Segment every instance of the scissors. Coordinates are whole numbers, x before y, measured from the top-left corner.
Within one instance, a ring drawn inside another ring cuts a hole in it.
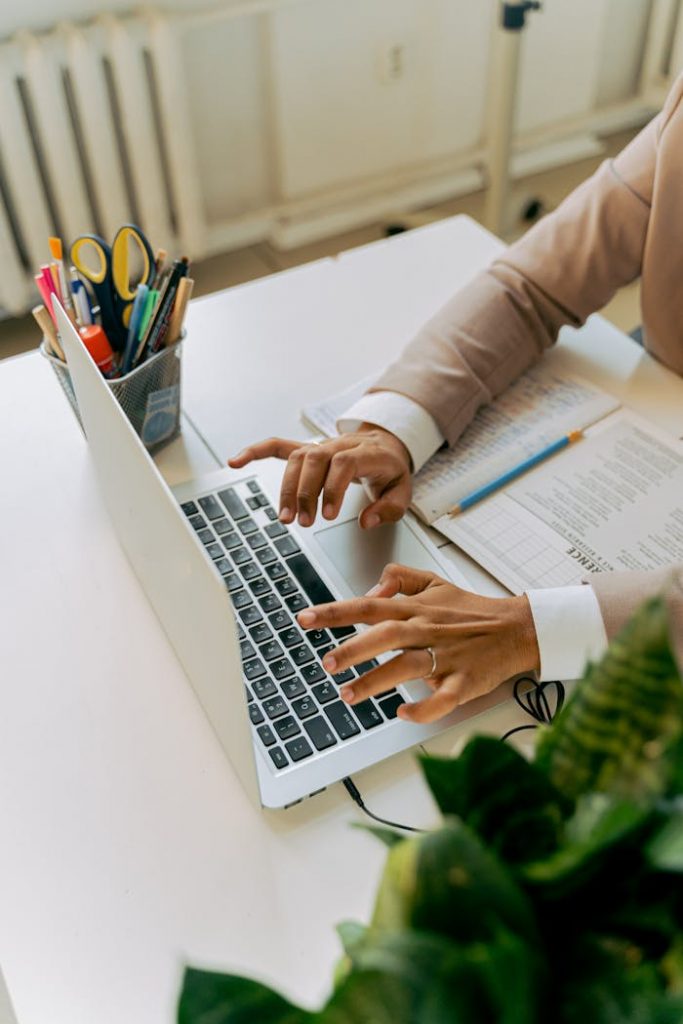
[[[71,246],[70,257],[79,274],[89,282],[100,309],[103,327],[113,348],[119,351],[124,347],[134,299],[138,282],[150,285],[155,273],[154,253],[142,230],[131,224],[125,224],[118,230],[111,247],[98,235],[88,233],[78,237]],[[142,276],[132,282],[129,255],[131,242],[139,251],[142,263]]]

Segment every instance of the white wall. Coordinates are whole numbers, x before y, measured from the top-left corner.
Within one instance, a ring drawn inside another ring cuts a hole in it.
[[[235,217],[279,200],[312,196],[338,186],[396,172],[471,149],[482,142],[492,26],[499,0],[301,0],[270,15],[219,22],[183,32],[182,44],[194,137],[205,211],[209,221]],[[523,46],[518,125],[523,130],[535,129],[630,95],[636,86],[646,20],[651,0],[544,0],[543,11],[531,15]],[[79,18],[102,12],[106,6],[87,0],[25,0],[21,3],[0,5],[0,38],[20,28],[46,28],[63,18]],[[386,81],[386,53],[397,45],[401,50],[404,72],[398,81]],[[209,5],[203,0],[165,0],[164,10],[199,11]],[[130,9],[129,0],[108,0],[106,10]]]

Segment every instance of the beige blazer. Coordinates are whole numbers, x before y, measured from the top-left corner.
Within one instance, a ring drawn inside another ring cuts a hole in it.
[[[555,342],[562,325],[580,326],[589,315],[605,305],[618,288],[640,277],[645,348],[662,363],[683,376],[683,76],[679,77],[669,95],[662,111],[615,159],[604,162],[596,173],[451,299],[419,333],[371,390],[395,390],[417,401],[433,416],[449,443],[454,444],[481,405],[502,392]],[[646,594],[660,589],[668,573],[608,573],[593,575],[589,581],[597,594],[609,637],[619,628]],[[683,638],[683,611],[678,624]]]

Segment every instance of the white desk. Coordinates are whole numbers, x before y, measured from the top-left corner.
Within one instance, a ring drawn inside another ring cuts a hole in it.
[[[384,855],[377,842],[347,825],[361,817],[339,786],[286,812],[261,814],[250,807],[113,535],[98,496],[82,436],[45,363],[34,355],[0,363],[0,462],[2,467],[0,563],[2,570],[0,752],[0,963],[21,1024],[165,1024],[172,1020],[183,961],[260,975],[312,1005],[323,997],[338,950],[332,926],[341,919],[367,916]],[[382,363],[463,277],[495,252],[496,241],[463,219],[456,220],[212,297],[193,306],[186,349],[185,401],[189,412],[220,457],[257,434],[300,432],[295,409],[328,388],[327,370],[339,369],[338,386]],[[567,339],[565,356],[598,380],[604,371],[617,376],[615,389],[664,425],[683,433],[683,384],[599,320],[582,335]],[[431,824],[436,816],[410,755],[402,755],[361,775],[362,793],[377,812],[419,824]],[[172,481],[205,471],[216,464],[190,426],[160,461]],[[253,387],[276,356],[283,373],[255,405]],[[482,725],[499,733],[522,718],[510,707],[490,713]],[[283,357],[292,344],[316,355],[315,367]]]

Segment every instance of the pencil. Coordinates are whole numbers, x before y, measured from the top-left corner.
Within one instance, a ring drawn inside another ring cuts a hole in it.
[[[42,332],[48,343],[48,346],[61,361],[65,362],[65,354],[59,342],[54,323],[46,307],[42,304],[32,308],[32,313]]]
[[[497,478],[463,498],[454,508],[450,510],[449,515],[453,516],[457,515],[517,478],[535,466],[584,436],[582,430],[574,430],[567,435],[520,463]]]
[[[166,345],[174,344],[178,339],[181,332],[188,303],[191,297],[194,283],[193,279],[185,277],[179,283],[167,334]]]

